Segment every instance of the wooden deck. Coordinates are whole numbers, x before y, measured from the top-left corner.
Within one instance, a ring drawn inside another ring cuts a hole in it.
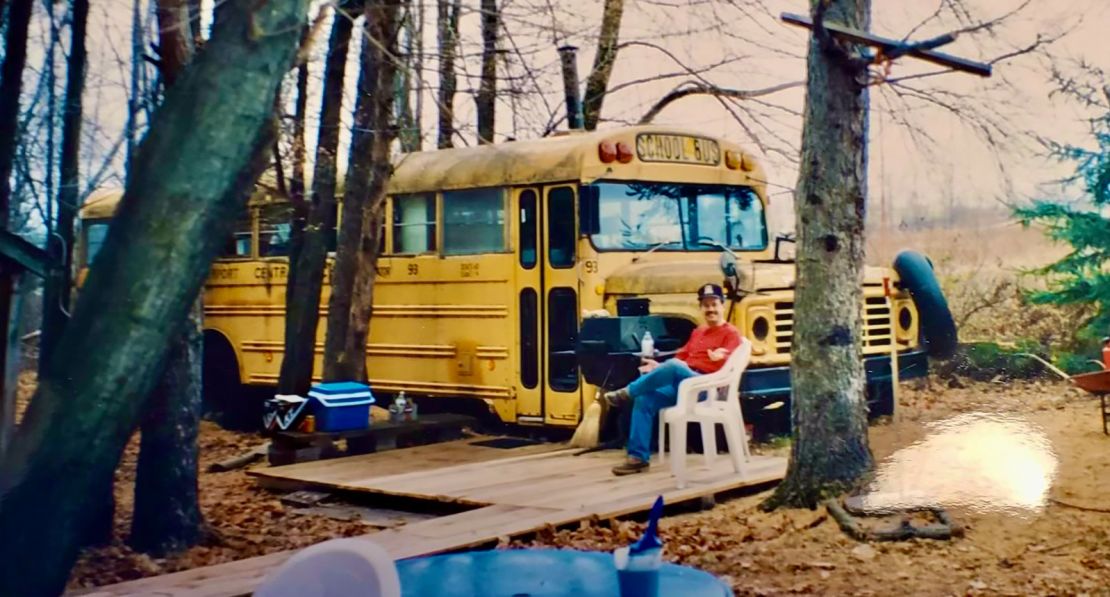
[[[724,454],[717,458],[712,469],[705,469],[700,454],[689,455],[689,481],[686,489],[677,489],[668,467],[653,466],[649,472],[627,477],[614,477],[609,469],[623,458],[623,452],[611,451],[574,456],[572,451],[548,445],[530,446],[508,450],[475,447],[465,441],[252,471],[262,484],[280,487],[313,487],[465,505],[474,509],[366,535],[399,559],[469,548],[591,518],[609,519],[646,511],[660,493],[669,505],[781,479],[786,471],[786,459],[754,456],[745,479],[735,474]],[[101,596],[133,595],[200,596],[248,595],[270,571],[296,552],[290,551],[89,590],[85,594]]]

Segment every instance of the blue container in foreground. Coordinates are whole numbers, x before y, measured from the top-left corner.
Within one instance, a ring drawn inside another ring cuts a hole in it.
[[[318,432],[332,432],[362,429],[369,427],[369,407],[375,402],[369,386],[355,382],[332,382],[316,384],[312,387],[308,395],[312,402],[311,409],[316,420],[315,427]]]

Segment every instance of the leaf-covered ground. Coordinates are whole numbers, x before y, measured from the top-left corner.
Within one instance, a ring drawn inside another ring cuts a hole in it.
[[[832,594],[878,595],[1029,594],[1110,595],[1110,513],[1082,510],[1070,506],[1110,510],[1110,438],[1102,435],[1097,416],[1097,401],[1059,383],[995,384],[949,384],[935,381],[905,388],[898,421],[872,427],[872,447],[878,461],[928,435],[927,423],[967,412],[994,412],[1020,417],[1047,435],[1059,463],[1049,502],[1039,511],[1004,515],[954,511],[955,518],[968,529],[965,538],[950,542],[925,541],[861,544],[846,537],[822,510],[763,512],[756,507],[766,494],[741,496],[720,503],[712,510],[668,516],[661,523],[668,559],[702,568],[727,579],[739,595]],[[300,547],[326,539],[374,532],[374,526],[300,514],[280,503],[277,495],[258,489],[242,471],[200,474],[202,506],[214,538],[207,544],[166,559],[152,559],[129,550],[124,543],[129,523],[136,443],[129,447],[117,477],[116,539],[113,545],[86,550],[73,573],[70,587],[94,586]],[[513,545],[538,545],[607,550],[634,541],[643,525],[624,520],[613,525],[599,523],[518,540]],[[258,436],[228,432],[206,423],[201,430],[202,466],[248,451],[261,441]]]
[[[1096,401],[1062,384],[970,384],[960,389],[934,384],[903,391],[901,421],[872,428],[872,449],[880,462],[898,448],[913,444],[927,435],[925,423],[963,413],[986,412],[1013,419],[1024,419],[1047,436],[1059,464],[1046,506],[1037,512],[979,513],[969,509],[953,510],[954,518],[966,528],[966,537],[952,541],[915,540],[907,542],[861,544],[845,536],[823,510],[761,512],[757,506],[770,492],[720,503],[712,510],[666,518],[660,523],[667,559],[701,568],[728,579],[737,595],[829,594],[834,595],[1084,595],[1110,595],[1110,438],[1101,433]],[[609,550],[638,538],[643,524],[623,521],[614,528],[603,525],[550,533],[518,544]]]

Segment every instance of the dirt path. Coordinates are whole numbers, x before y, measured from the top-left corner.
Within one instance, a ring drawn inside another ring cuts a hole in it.
[[[801,593],[869,595],[1058,594],[1110,595],[1110,514],[1080,510],[1049,501],[1041,510],[1016,510],[1005,514],[954,508],[954,517],[968,529],[965,539],[949,542],[920,541],[862,545],[844,536],[823,511],[760,512],[757,507],[764,494],[725,501],[710,511],[667,517],[661,525],[670,559],[696,566],[729,579],[738,595],[775,595]],[[955,388],[933,384],[903,391],[899,422],[872,427],[872,447],[878,461],[890,463],[890,455],[936,433],[936,422],[967,413],[988,413],[1023,422],[1044,436],[1057,462],[1049,495],[1063,502],[1086,507],[1110,509],[1110,437],[1102,436],[1095,402],[1062,384],[983,385]],[[200,475],[203,513],[219,539],[171,558],[155,560],[132,552],[122,543],[129,524],[136,445],[131,445],[117,476],[116,542],[109,546],[86,550],[72,575],[70,587],[100,585],[304,546],[330,538],[374,532],[371,525],[297,514],[281,504],[275,495],[259,489],[240,471]],[[637,538],[641,525],[624,521],[615,528],[597,527],[548,534],[524,543],[609,550]],[[202,430],[202,467],[245,451],[260,443],[256,435],[230,433],[206,423]]]

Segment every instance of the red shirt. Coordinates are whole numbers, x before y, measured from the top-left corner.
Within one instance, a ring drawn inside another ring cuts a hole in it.
[[[676,353],[676,358],[680,359],[696,371],[703,373],[712,373],[717,371],[725,364],[727,357],[719,361],[712,361],[707,354],[709,350],[725,347],[730,354],[740,345],[741,336],[738,330],[731,324],[727,322],[715,327],[701,325],[693,331],[687,343]]]

